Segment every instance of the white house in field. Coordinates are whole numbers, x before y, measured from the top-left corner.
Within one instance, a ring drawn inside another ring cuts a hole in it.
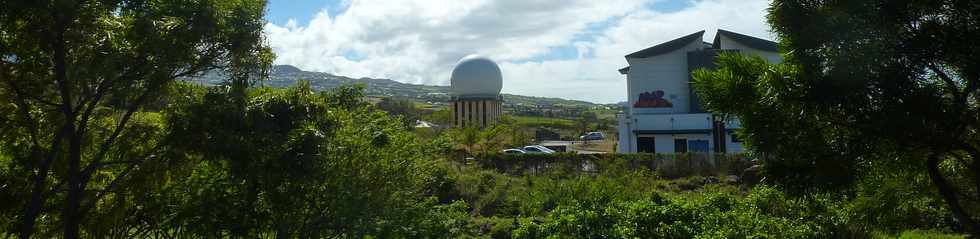
[[[734,130],[740,127],[737,119],[723,122],[704,110],[691,85],[691,72],[703,68],[714,69],[714,59],[721,52],[736,52],[749,55],[758,55],[772,63],[780,62],[782,58],[777,51],[777,44],[771,41],[719,29],[712,42],[703,41],[704,30],[638,51],[625,56],[629,66],[618,71],[627,77],[628,106],[625,111],[618,115],[619,144],[618,151],[625,153],[639,152],[658,153],[703,152],[742,152],[741,142],[733,134]]]

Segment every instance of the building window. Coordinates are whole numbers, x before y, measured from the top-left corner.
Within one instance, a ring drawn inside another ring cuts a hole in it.
[[[687,139],[675,139],[674,142],[675,153],[684,153],[688,152],[687,141]]]
[[[637,137],[637,151],[643,153],[656,153],[655,146],[655,142],[654,137]]]
[[[707,140],[692,140],[688,141],[688,151],[693,152],[708,152],[709,150],[709,141]]]
[[[733,132],[733,133],[730,134],[731,142],[736,143],[741,143],[742,141],[741,136],[740,138],[739,134]]]

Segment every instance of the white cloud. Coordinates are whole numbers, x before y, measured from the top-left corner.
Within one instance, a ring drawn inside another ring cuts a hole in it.
[[[672,13],[661,13],[646,7],[652,4],[655,10],[658,3],[647,0],[610,0],[604,1],[582,0],[563,1],[533,0],[471,0],[393,1],[356,0],[349,3],[348,10],[332,18],[323,10],[305,26],[297,26],[294,21],[282,26],[267,23],[265,31],[277,56],[276,64],[291,64],[306,70],[327,72],[344,76],[388,78],[409,83],[448,84],[448,77],[453,65],[459,58],[472,53],[484,55],[498,61],[504,73],[504,92],[526,95],[559,97],[600,102],[613,102],[625,99],[625,80],[615,71],[626,64],[623,55],[681,36],[701,30],[707,30],[706,39],[710,41],[715,29],[721,28],[755,36],[771,38],[764,23],[764,9],[768,3],[758,0],[707,0],[692,3],[690,7]],[[578,50],[579,55],[573,59],[533,60],[549,53],[553,47],[570,47]],[[589,25],[608,21],[608,26],[592,30]],[[575,36],[588,35],[584,40]]]

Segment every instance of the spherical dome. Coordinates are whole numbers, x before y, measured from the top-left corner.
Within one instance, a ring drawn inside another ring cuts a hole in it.
[[[489,59],[475,55],[470,55],[461,59],[452,71],[450,92],[453,96],[466,97],[497,97],[502,87],[502,74],[500,69],[496,63]]]

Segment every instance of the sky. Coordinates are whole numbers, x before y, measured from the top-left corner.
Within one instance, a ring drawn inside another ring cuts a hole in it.
[[[351,77],[385,78],[411,84],[448,85],[452,68],[459,59],[471,54],[478,54],[498,62],[504,77],[503,93],[582,100],[600,103],[612,103],[626,100],[626,79],[616,71],[627,65],[624,55],[705,29],[705,41],[711,41],[718,28],[767,39],[774,39],[765,20],[766,0],[269,0],[264,33],[277,57],[274,64],[290,64],[304,70],[322,72]]]

